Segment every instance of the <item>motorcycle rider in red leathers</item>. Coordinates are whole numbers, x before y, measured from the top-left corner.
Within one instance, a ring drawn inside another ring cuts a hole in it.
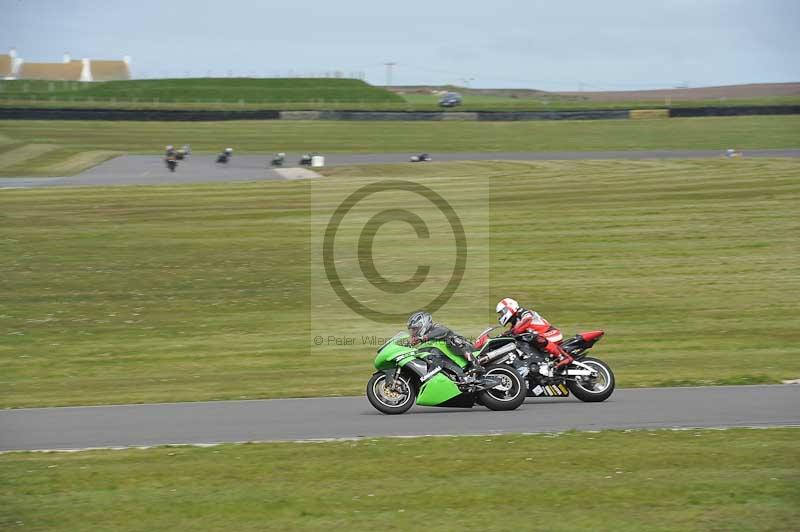
[[[573,362],[574,358],[559,345],[563,337],[562,333],[536,312],[521,307],[517,301],[511,298],[504,298],[497,304],[496,309],[499,323],[503,326],[511,325],[505,333],[514,336],[526,333],[533,333],[534,342],[538,348],[548,353],[551,358],[557,359],[556,369],[566,366]]]

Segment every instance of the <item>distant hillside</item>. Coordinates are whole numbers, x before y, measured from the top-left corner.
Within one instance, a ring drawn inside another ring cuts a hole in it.
[[[82,100],[93,98],[104,100],[110,99],[151,101],[156,99],[162,102],[254,102],[275,103],[298,102],[351,102],[400,103],[404,101],[400,96],[358,80],[352,79],[314,78],[185,78],[179,79],[113,81],[98,83],[57,82],[16,80],[0,82],[2,93],[7,96],[18,94],[27,98],[36,97],[61,100],[71,99]]]
[[[623,101],[634,100],[643,101],[647,100],[662,101],[669,99],[676,101],[715,99],[739,99],[792,96],[800,96],[800,83],[766,83],[762,84],[751,84],[690,88],[680,88],[630,91],[564,92],[552,93],[561,96],[573,97],[590,101]]]
[[[450,85],[436,86],[415,85],[411,86],[395,86],[388,89],[394,93],[406,95],[410,94],[415,95],[427,95],[452,91],[457,92],[463,95],[488,96],[510,98],[539,98],[553,93],[534,89],[504,89],[500,88],[488,89],[479,89]]]
[[[691,88],[680,88],[627,91],[573,91],[551,92],[532,89],[479,89],[451,86],[398,86],[391,89],[394,93],[415,95],[432,94],[444,91],[457,91],[466,96],[476,96],[521,99],[544,99],[578,101],[599,101],[614,102],[633,101],[637,102],[648,101],[664,102],[666,98],[675,101],[687,101],[731,99],[741,100],[743,99],[800,96],[800,83],[770,83]]]

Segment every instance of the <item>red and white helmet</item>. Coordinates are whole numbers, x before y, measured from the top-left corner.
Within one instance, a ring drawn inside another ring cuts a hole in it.
[[[512,317],[516,315],[520,308],[519,302],[511,298],[504,298],[497,304],[496,309],[498,316],[498,322],[503,326],[507,325],[512,318]]]

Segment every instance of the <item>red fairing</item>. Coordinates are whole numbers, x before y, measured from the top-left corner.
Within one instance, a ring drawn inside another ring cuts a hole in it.
[[[475,349],[481,349],[486,343],[488,339],[488,334],[483,334],[485,335],[482,335],[476,340],[474,345]]]
[[[581,338],[586,342],[591,342],[597,340],[605,334],[603,330],[598,330],[582,333],[580,333]]]

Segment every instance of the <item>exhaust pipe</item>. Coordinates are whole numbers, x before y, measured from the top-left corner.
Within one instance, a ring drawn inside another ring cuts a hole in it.
[[[507,354],[512,351],[516,350],[516,345],[513,343],[509,343],[499,348],[491,351],[490,351],[479,357],[477,361],[481,365],[485,365],[498,359],[502,356]]]

